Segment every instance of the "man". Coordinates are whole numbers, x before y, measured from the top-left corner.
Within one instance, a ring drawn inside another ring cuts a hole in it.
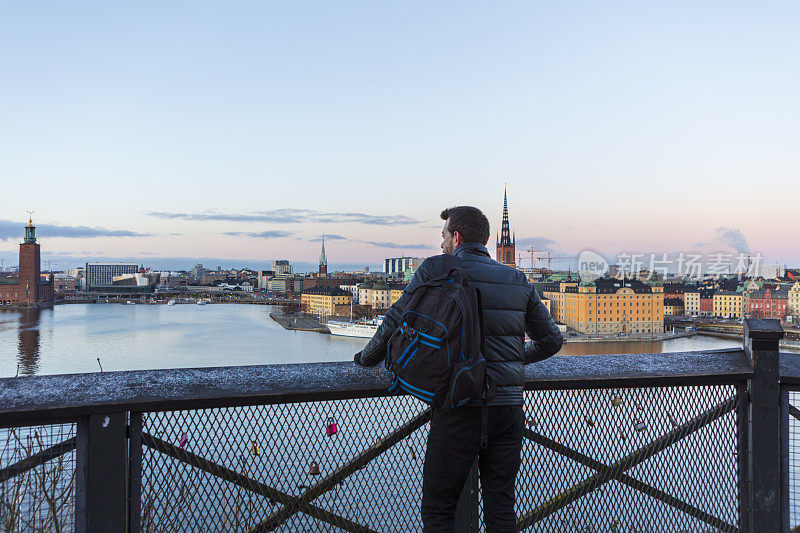
[[[455,512],[460,494],[475,459],[479,461],[486,530],[491,533],[516,531],[515,500],[515,480],[520,464],[524,418],[523,409],[524,364],[541,360],[557,353],[563,342],[561,334],[546,308],[522,272],[492,260],[486,248],[490,233],[489,222],[483,213],[475,207],[461,206],[443,210],[442,253],[457,255],[469,277],[469,284],[480,290],[483,308],[487,372],[490,385],[487,446],[481,449],[481,405],[469,405],[446,411],[435,409],[432,416],[423,471],[422,519],[425,532],[454,532]],[[355,361],[363,366],[375,366],[387,356],[387,341],[399,324],[399,319],[414,289],[434,276],[434,263],[438,258],[432,257],[422,263],[400,299],[389,309],[382,324],[362,352],[356,354]],[[533,340],[525,345],[526,332]]]

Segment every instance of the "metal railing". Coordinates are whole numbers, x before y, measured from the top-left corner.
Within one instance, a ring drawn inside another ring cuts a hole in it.
[[[421,483],[430,409],[410,396],[387,395],[385,369],[362,369],[347,363],[161,370],[0,379],[0,529],[11,531],[275,531],[419,531]],[[800,357],[777,352],[782,331],[775,320],[747,320],[743,349],[683,353],[555,357],[526,368],[524,441],[517,487],[518,528],[529,531],[786,531],[800,523],[796,485],[800,471],[800,409]],[[477,469],[473,469],[462,493],[457,514],[458,531],[481,531],[482,504]]]

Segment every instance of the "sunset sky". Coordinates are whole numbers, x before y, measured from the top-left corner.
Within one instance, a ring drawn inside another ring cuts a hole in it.
[[[498,231],[505,183],[519,250],[532,246],[572,256],[588,248],[612,255],[621,252],[748,251],[791,266],[800,266],[800,42],[798,2],[521,2],[105,2],[0,2],[0,260],[14,265],[28,210],[32,210],[45,260],[55,269],[73,268],[86,260],[131,259],[160,268],[190,267],[194,262],[259,268],[280,257],[307,264],[316,262],[323,233],[331,266],[378,265],[386,256],[434,254],[440,247],[441,208],[466,203],[482,208]]]

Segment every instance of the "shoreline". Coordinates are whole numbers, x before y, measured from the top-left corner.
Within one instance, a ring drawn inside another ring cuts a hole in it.
[[[564,338],[564,343],[590,343],[613,342],[653,342],[664,341],[695,336],[699,332],[685,332],[683,333],[658,335],[643,337],[644,336],[632,337],[571,337],[567,334]]]

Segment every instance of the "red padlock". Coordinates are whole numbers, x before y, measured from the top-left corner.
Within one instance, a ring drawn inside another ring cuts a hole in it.
[[[326,424],[326,436],[330,437],[338,432],[338,426],[333,417],[328,417]]]

